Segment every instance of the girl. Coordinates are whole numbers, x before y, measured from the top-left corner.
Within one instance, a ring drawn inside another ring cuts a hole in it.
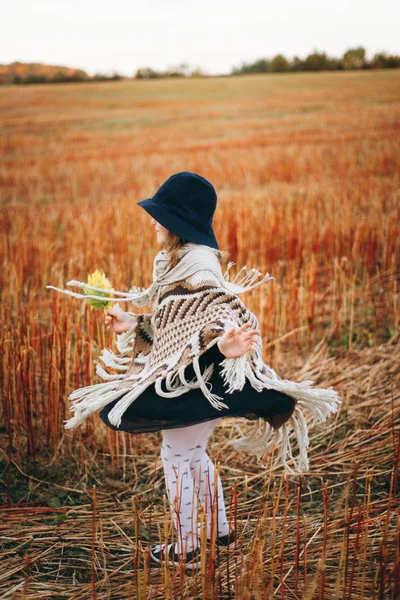
[[[167,553],[170,562],[178,564],[182,561],[190,570],[200,565],[197,498],[203,506],[209,539],[216,520],[216,542],[226,547],[235,542],[235,532],[229,530],[221,481],[206,451],[207,442],[215,426],[225,416],[245,417],[256,422],[254,429],[234,442],[235,447],[260,456],[280,442],[280,451],[275,463],[282,462],[286,473],[302,472],[308,468],[307,447],[309,442],[306,422],[301,407],[307,407],[314,416],[314,423],[323,421],[338,408],[340,401],[334,389],[313,389],[308,381],[300,383],[283,380],[262,361],[262,345],[257,319],[238,298],[238,294],[251,289],[271,279],[268,273],[258,281],[261,273],[254,269],[240,279],[243,269],[231,283],[228,269],[224,276],[221,269],[222,256],[212,226],[217,199],[213,185],[200,175],[185,171],[171,176],[152,197],[137,203],[150,214],[161,249],[154,261],[152,286],[144,290],[134,289],[127,293],[114,291],[112,301],[131,301],[137,306],[153,305],[153,313],[139,315],[122,311],[119,306],[105,312],[105,326],[117,334],[118,356],[105,348],[100,358],[104,364],[120,372],[112,375],[97,363],[97,373],[107,382],[78,389],[70,395],[74,416],[66,422],[65,428],[78,426],[90,414],[100,409],[100,418],[111,428],[132,433],[162,431],[161,455],[177,540],[175,544],[153,546],[151,550],[152,561],[162,563]],[[288,427],[289,423],[296,434],[299,452],[297,459],[292,455]],[[91,286],[74,281],[68,284],[99,291]],[[288,463],[289,458],[294,464],[294,470]],[[91,297],[86,295],[71,294],[80,297]]]

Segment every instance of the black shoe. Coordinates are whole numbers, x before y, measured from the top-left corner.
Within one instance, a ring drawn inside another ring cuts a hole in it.
[[[223,536],[216,537],[216,542],[219,546],[224,547],[228,549],[231,549],[235,547],[236,543],[236,538],[234,530],[231,530],[227,535]]]
[[[172,543],[168,545],[168,559],[169,563],[179,567],[183,563],[186,569],[193,570],[200,567],[201,563],[201,553],[200,548],[196,548],[194,551],[188,552],[182,557],[175,552],[175,544]],[[150,555],[153,561],[159,564],[166,561],[165,548],[165,543],[160,545],[156,545],[151,548]]]

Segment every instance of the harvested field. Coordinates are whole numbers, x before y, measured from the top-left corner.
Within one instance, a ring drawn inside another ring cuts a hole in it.
[[[297,74],[185,80],[137,81],[0,88],[0,228],[1,275],[0,334],[1,543],[0,598],[137,599],[341,599],[400,599],[400,515],[399,511],[400,403],[399,271],[400,241],[400,70],[389,71]],[[263,465],[228,446],[236,427],[248,428],[246,421],[227,419],[214,432],[208,453],[220,466],[229,515],[239,534],[236,550],[224,551],[204,544],[202,569],[193,576],[177,569],[149,567],[149,545],[171,537],[172,527],[166,502],[160,451],[160,433],[132,436],[108,430],[96,416],[76,431],[64,431],[63,422],[69,415],[67,395],[75,388],[97,382],[94,361],[102,347],[114,345],[114,334],[105,331],[101,313],[88,310],[81,302],[46,289],[48,283],[62,288],[71,279],[85,280],[88,273],[102,268],[116,289],[149,285],[157,243],[147,216],[135,203],[151,195],[169,175],[180,170],[196,171],[214,182],[219,200],[214,226],[220,246],[240,268],[246,264],[271,273],[276,279],[242,297],[258,317],[263,334],[265,360],[283,376],[338,389],[343,403],[336,417],[310,430],[309,473],[285,478],[266,455]]]

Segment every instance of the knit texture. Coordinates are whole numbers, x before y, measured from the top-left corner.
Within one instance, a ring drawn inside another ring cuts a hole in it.
[[[147,290],[130,290],[130,301],[140,306],[155,303],[152,314],[138,315],[135,325],[127,332],[117,336],[118,354],[104,348],[100,357],[103,366],[96,362],[96,372],[106,382],[77,389],[70,396],[74,416],[65,424],[66,429],[76,427],[91,414],[118,399],[108,416],[110,422],[117,427],[129,405],[154,382],[158,395],[173,399],[193,388],[200,388],[204,395],[215,409],[229,408],[221,397],[213,394],[209,381],[214,369],[214,363],[202,372],[199,365],[199,357],[216,343],[226,331],[250,323],[250,329],[259,329],[257,317],[247,309],[237,294],[252,288],[270,279],[268,274],[255,284],[261,273],[255,269],[241,279],[237,277],[229,283],[229,268],[223,276],[215,252],[209,248],[188,243],[184,248],[177,268],[170,270],[164,253],[157,255],[153,272],[153,285]],[[257,335],[253,350],[238,358],[226,358],[222,363],[222,375],[227,394],[243,388],[247,379],[256,390],[272,389],[285,393],[297,402],[291,417],[277,429],[263,419],[259,419],[248,435],[243,435],[232,443],[239,449],[244,449],[260,458],[278,443],[279,451],[275,463],[283,464],[286,473],[303,472],[309,468],[307,453],[309,443],[307,422],[302,411],[307,408],[313,418],[311,425],[322,422],[339,408],[340,401],[334,389],[313,388],[311,380],[298,383],[280,378],[277,373],[262,361],[262,339]],[[185,377],[185,369],[191,363],[197,377],[189,382]],[[298,454],[293,456],[290,432],[297,438]],[[115,301],[120,300],[122,292],[114,292]],[[82,287],[89,287],[78,282],[69,282]],[[179,280],[183,271],[186,276]]]

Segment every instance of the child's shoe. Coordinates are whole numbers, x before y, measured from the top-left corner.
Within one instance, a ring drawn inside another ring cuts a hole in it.
[[[219,546],[224,547],[228,549],[232,549],[235,547],[236,541],[236,536],[234,530],[231,530],[227,535],[221,536],[216,537],[216,542]],[[210,539],[207,540],[210,541]]]
[[[200,567],[201,563],[201,552],[199,547],[192,551],[185,553],[182,558],[175,550],[175,543],[170,543],[167,550],[168,556],[168,562],[176,566],[180,566],[183,562],[187,570],[194,570]],[[159,564],[166,561],[165,544],[156,545],[151,548],[150,554],[152,561]]]

